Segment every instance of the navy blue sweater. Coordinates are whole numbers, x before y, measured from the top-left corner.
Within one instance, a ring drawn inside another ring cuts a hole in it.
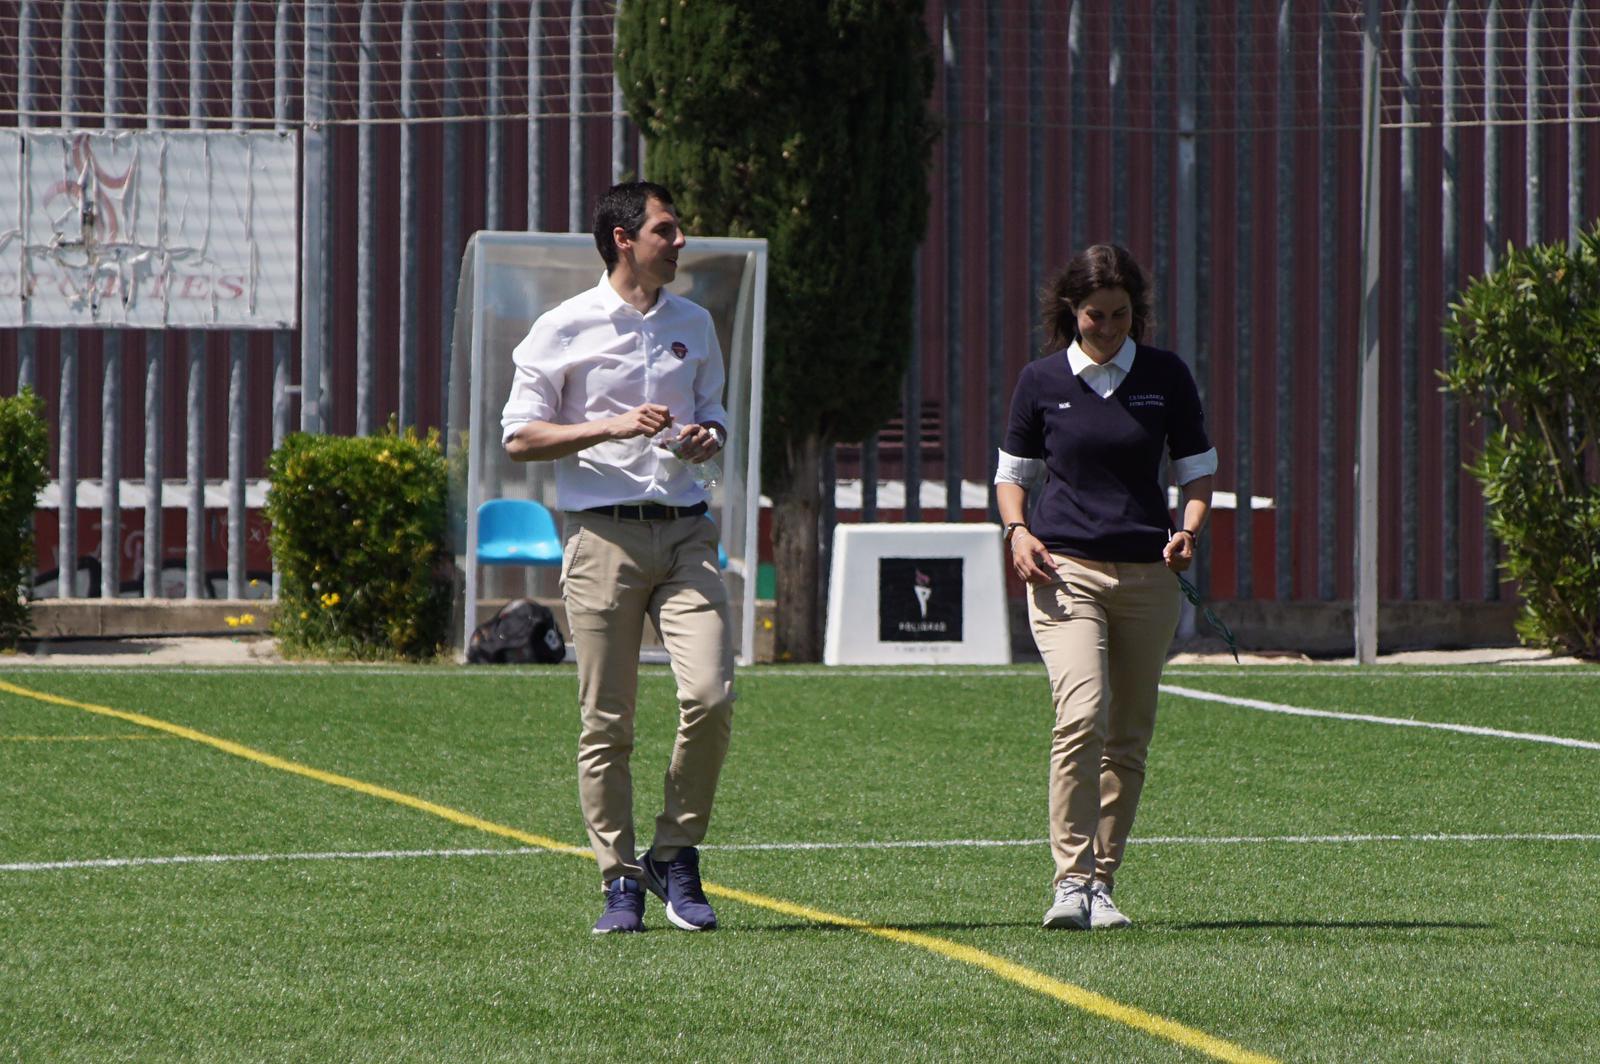
[[[1172,525],[1165,490],[1159,479],[1163,445],[1175,461],[1210,450],[1197,388],[1186,364],[1172,352],[1138,345],[1132,369],[1110,397],[1102,398],[1071,370],[1065,349],[1026,365],[1018,380],[1003,450],[1013,456],[1043,460],[1046,474],[1029,529],[1054,553],[1107,562],[1159,562]]]

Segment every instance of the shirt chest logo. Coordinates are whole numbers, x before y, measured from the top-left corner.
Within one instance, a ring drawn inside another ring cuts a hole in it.
[[[681,361],[687,357],[688,349],[686,345],[679,341],[674,341],[670,346],[669,350],[675,358]]]

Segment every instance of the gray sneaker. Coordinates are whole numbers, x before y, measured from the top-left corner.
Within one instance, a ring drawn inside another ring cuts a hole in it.
[[[1053,889],[1053,902],[1044,916],[1043,928],[1063,928],[1083,930],[1089,929],[1091,916],[1091,901],[1088,887],[1082,883],[1070,880],[1057,883]]]
[[[1111,889],[1098,880],[1090,884],[1090,926],[1097,930],[1107,930],[1130,926],[1131,920],[1117,908],[1113,901]]]

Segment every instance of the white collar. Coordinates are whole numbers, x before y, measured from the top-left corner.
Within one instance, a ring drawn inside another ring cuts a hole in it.
[[[1094,367],[1106,368],[1114,366],[1122,371],[1124,375],[1130,372],[1135,358],[1137,345],[1131,336],[1124,339],[1124,343],[1112,360],[1106,363],[1097,363],[1086,354],[1076,340],[1067,348],[1069,366],[1073,374],[1081,376],[1085,370]]]
[[[607,314],[611,314],[625,307],[637,311],[611,284],[607,273],[602,273],[598,285],[591,291],[598,307]],[[650,314],[664,307],[673,296],[664,286],[659,290],[657,299],[645,314]]]

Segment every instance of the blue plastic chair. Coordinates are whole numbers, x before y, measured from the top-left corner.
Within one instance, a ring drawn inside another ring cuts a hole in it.
[[[551,512],[539,502],[522,499],[493,499],[485,502],[479,507],[477,562],[489,565],[560,566],[562,559],[562,544]]]

